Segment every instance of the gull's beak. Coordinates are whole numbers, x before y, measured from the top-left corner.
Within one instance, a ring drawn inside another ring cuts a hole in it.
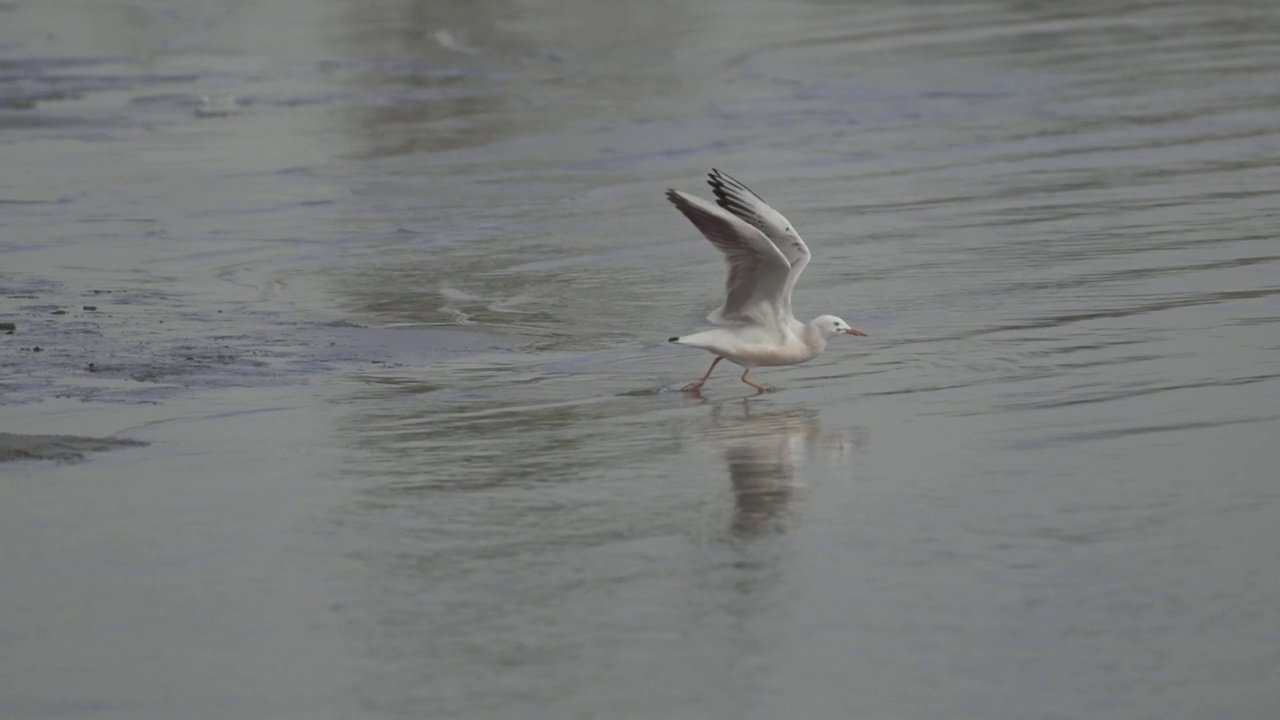
[[[856,328],[851,327],[845,331],[847,334],[857,336],[867,336],[866,333]]]

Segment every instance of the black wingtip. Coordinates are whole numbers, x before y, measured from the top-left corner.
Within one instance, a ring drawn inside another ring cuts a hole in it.
[[[717,204],[722,208],[733,212],[729,205],[727,196],[721,175],[719,170],[713,168],[713,172],[708,174],[707,184],[712,188]]]
[[[680,339],[679,338],[678,336],[675,336],[668,338],[668,342],[676,342]]]
[[[712,172],[708,174],[708,184],[714,189],[719,204],[726,209],[730,209],[728,205],[728,194],[725,189],[726,185],[734,186],[754,196],[762,202],[765,202],[763,198],[740,181],[725,173],[717,168],[713,168]]]

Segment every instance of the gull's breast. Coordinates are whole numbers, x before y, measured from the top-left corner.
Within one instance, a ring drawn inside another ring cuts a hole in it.
[[[736,351],[728,358],[737,364],[753,367],[781,366],[801,363],[813,358],[817,354],[810,348],[797,338],[791,338],[789,342],[779,343],[749,343],[733,349]]]

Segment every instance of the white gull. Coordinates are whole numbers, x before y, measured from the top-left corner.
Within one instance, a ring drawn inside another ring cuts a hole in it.
[[[747,378],[754,367],[789,365],[805,362],[821,354],[830,338],[838,334],[866,335],[834,315],[822,315],[806,324],[797,320],[792,313],[791,294],[798,278],[811,258],[811,252],[786,218],[743,184],[715,168],[707,180],[716,195],[716,204],[671,188],[665,195],[725,257],[728,270],[725,303],[708,317],[709,322],[723,327],[668,339],[674,343],[706,350],[717,356],[704,376],[683,389],[697,395],[718,363],[725,358],[745,369],[740,379],[761,393],[769,389]]]

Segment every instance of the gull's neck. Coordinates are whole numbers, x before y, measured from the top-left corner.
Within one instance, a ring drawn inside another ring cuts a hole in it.
[[[812,351],[814,356],[818,355],[824,350],[829,338],[823,334],[815,324],[815,321],[811,321],[805,325],[801,333],[801,338],[805,345]]]

